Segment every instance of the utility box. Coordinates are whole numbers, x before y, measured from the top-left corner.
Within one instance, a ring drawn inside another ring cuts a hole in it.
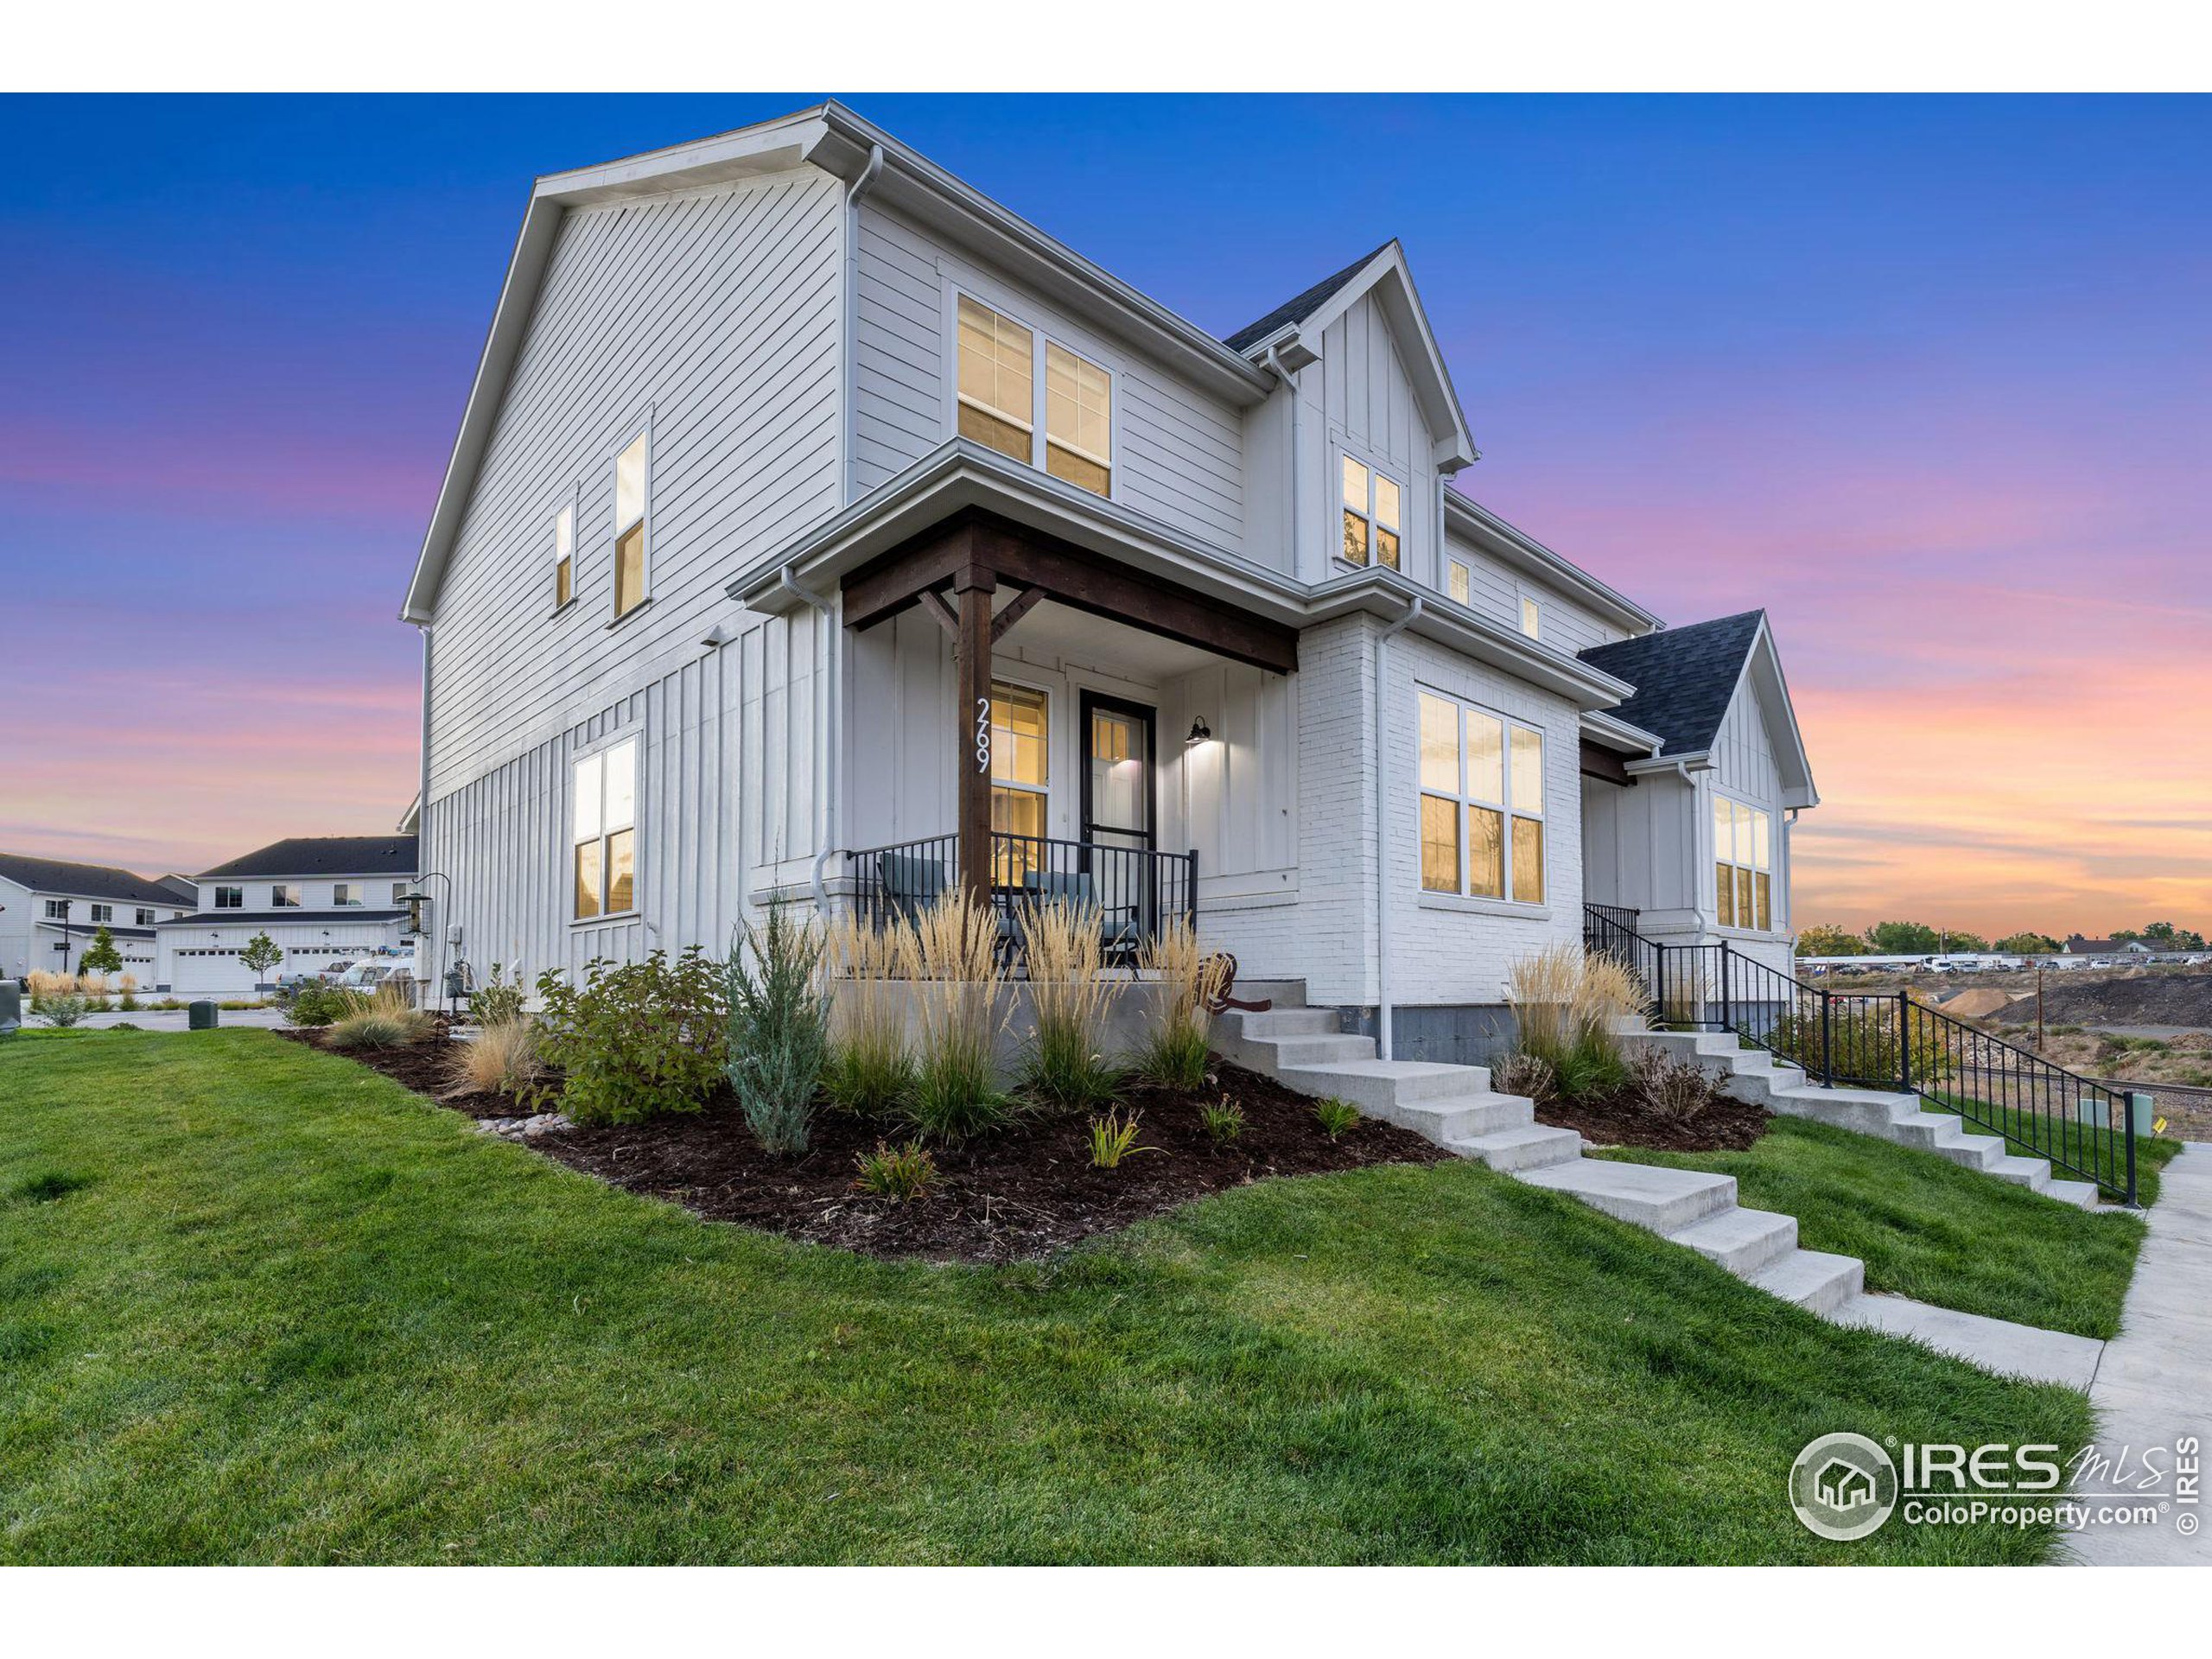
[[[21,991],[15,982],[0,981],[0,1037],[10,1034],[21,1026]]]
[[[188,1005],[188,1029],[194,1031],[216,1029],[219,1022],[217,1004],[212,1000],[203,999],[193,1001]]]
[[[2148,1138],[2153,1135],[2156,1118],[2156,1101],[2151,1094],[2137,1091],[2128,1095],[2127,1116],[2130,1132],[2136,1137]]]

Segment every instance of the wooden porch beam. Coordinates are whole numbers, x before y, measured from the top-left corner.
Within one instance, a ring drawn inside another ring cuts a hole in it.
[[[955,728],[957,758],[957,820],[959,881],[976,902],[988,905],[991,897],[991,783],[992,764],[991,697],[992,624],[995,580],[988,572],[969,569],[955,579],[959,624],[956,653],[960,715]]]
[[[937,620],[948,636],[957,644],[960,635],[960,624],[951,607],[936,589],[925,589],[918,596],[919,606]]]
[[[1007,605],[999,610],[993,621],[993,639],[995,642],[1001,639],[1030,610],[1047,596],[1042,588],[1030,588],[1021,591]]]

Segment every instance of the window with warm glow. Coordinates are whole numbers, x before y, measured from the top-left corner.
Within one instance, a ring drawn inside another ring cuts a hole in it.
[[[636,887],[637,741],[632,737],[578,760],[574,766],[572,849],[573,915],[579,919],[624,914],[638,909]]]
[[[1401,569],[1402,490],[1398,481],[1347,454],[1341,458],[1344,532],[1342,556],[1348,563],[1363,565],[1374,562],[1393,569]]]
[[[1418,694],[1421,886],[1427,891],[1541,904],[1545,892],[1543,734],[1457,699],[1424,690]]]
[[[1043,691],[1005,683],[993,683],[991,729],[992,823],[998,835],[1035,839],[1046,835],[1049,782],[1049,699]],[[1017,843],[1001,844],[995,857],[995,880],[1007,886],[1018,883],[1023,872],[1040,863],[1042,849]]]
[[[1768,812],[1717,792],[1713,797],[1717,920],[1720,925],[1768,931],[1771,927],[1771,819]]]
[[[1471,571],[1467,565],[1459,561],[1447,561],[1447,576],[1446,588],[1449,597],[1459,603],[1468,604],[1471,600]]]
[[[1541,639],[1541,607],[1538,601],[1524,594],[1519,599],[1520,627],[1524,635],[1533,639]]]
[[[573,597],[574,507],[570,505],[562,507],[556,514],[554,530],[555,578],[556,608],[568,604]]]
[[[647,538],[649,452],[647,435],[640,433],[616,458],[614,488],[614,615],[620,619],[643,603],[647,595]]]
[[[959,435],[1026,463],[1033,463],[1035,337],[1031,330],[963,295],[957,301],[958,427]]]
[[[1046,470],[1054,476],[1104,496],[1111,493],[1111,381],[1107,371],[1058,345],[1048,343],[1046,349]]]

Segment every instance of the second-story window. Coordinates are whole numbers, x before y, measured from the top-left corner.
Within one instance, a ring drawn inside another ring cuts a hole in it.
[[[230,908],[235,909],[243,907],[243,887],[235,886],[219,886],[214,889],[213,902],[215,909]]]
[[[1396,570],[1401,563],[1402,492],[1397,481],[1346,454],[1342,460],[1344,537],[1342,556],[1349,563],[1363,565],[1374,562]]]
[[[391,884],[391,903],[395,907],[405,905],[410,886],[408,882],[402,881]]]
[[[1469,565],[1457,560],[1447,560],[1447,591],[1450,598],[1461,604],[1469,604],[1471,597],[1471,573]]]
[[[648,435],[641,432],[616,458],[614,491],[614,615],[619,619],[637,607],[647,597]]]
[[[47,920],[67,921],[70,904],[65,899],[49,899],[45,901],[44,912]]]
[[[111,905],[94,904],[90,906],[91,920],[95,924],[111,924],[113,919],[113,908]]]
[[[1524,635],[1533,639],[1541,639],[1541,612],[1540,601],[1523,594],[1519,600],[1520,627]]]
[[[300,907],[302,904],[301,891],[298,884],[286,883],[276,883],[271,886],[271,908]]]
[[[135,910],[135,925],[144,927],[152,925],[156,919],[156,912],[151,909],[141,907]]]
[[[572,504],[563,505],[556,514],[554,529],[556,608],[567,605],[574,595],[574,508]]]
[[[1101,496],[1110,494],[1112,474],[1112,376],[1106,368],[1053,341],[1041,341],[1036,331],[963,295],[957,299],[958,435]],[[1043,433],[1038,433],[1037,390],[1040,372],[1044,387]]]
[[[363,903],[362,890],[358,884],[340,882],[334,884],[332,902],[334,907],[358,907]]]

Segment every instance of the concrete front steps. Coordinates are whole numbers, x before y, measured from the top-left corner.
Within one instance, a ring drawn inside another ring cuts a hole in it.
[[[1926,1110],[1917,1095],[1848,1087],[1826,1088],[1810,1080],[1802,1069],[1761,1049],[1744,1047],[1733,1033],[1655,1031],[1625,1024],[1618,1033],[1624,1046],[1656,1048],[1721,1074],[1723,1090],[1733,1097],[1765,1107],[1778,1114],[1805,1117],[1913,1147],[2082,1210],[2094,1207],[2100,1196],[2094,1184],[2057,1178],[2046,1159],[2009,1154],[2001,1137],[1972,1132],[1955,1114]]]
[[[2079,1351],[2086,1339],[1950,1312],[1897,1297],[1866,1294],[1860,1260],[1800,1248],[1794,1217],[1741,1208],[1732,1176],[1584,1157],[1578,1133],[1535,1123],[1533,1101],[1493,1091],[1487,1067],[1378,1059],[1374,1039],[1345,1035],[1334,1011],[1305,1008],[1294,986],[1272,985],[1262,990],[1240,984],[1246,1001],[1273,994],[1277,1006],[1266,1013],[1225,1012],[1214,1022],[1213,1046],[1224,1057],[1316,1097],[1333,1096],[1529,1185],[1567,1195],[1691,1249],[1747,1282],[1835,1323],[1879,1328],[1917,1338],[1986,1368],[2085,1389],[2096,1359]]]

